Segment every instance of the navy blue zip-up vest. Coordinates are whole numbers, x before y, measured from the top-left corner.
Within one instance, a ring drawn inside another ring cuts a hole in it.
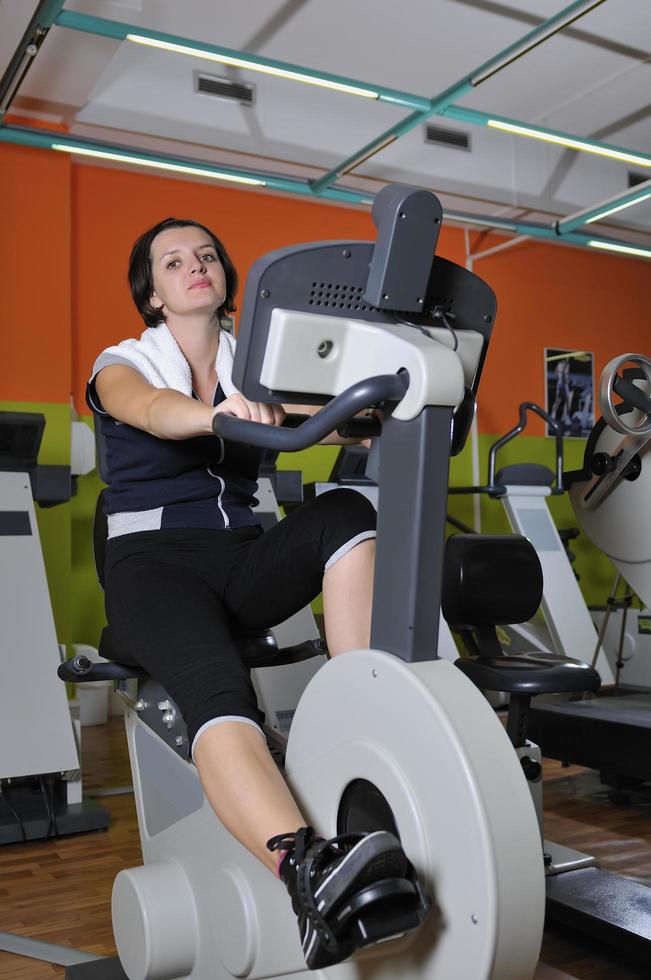
[[[103,408],[96,391],[94,377],[87,385],[86,400],[94,415],[95,425],[100,427],[99,437],[104,440],[105,456],[103,477],[108,484],[103,498],[111,535],[144,529],[197,527],[223,530],[260,524],[252,510],[256,503],[257,479],[264,450],[212,436],[203,436],[182,440],[164,440],[114,419]],[[212,401],[215,406],[226,398],[219,384]],[[111,521],[112,515],[124,515],[125,520]]]

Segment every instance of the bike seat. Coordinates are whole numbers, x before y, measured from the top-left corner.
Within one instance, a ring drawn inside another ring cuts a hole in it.
[[[598,690],[600,683],[598,672],[582,661],[537,652],[531,655],[509,656],[482,656],[475,658],[463,658],[456,661],[456,666],[480,689],[532,696],[551,693],[573,693]]]
[[[546,693],[573,693],[598,690],[601,682],[597,671],[582,661],[538,651],[517,656],[504,655],[495,626],[523,622],[535,615],[541,600],[543,581],[541,565],[535,550],[527,538],[519,535],[495,536],[472,534],[459,534],[447,539],[442,596],[442,612],[450,626],[459,632],[471,656],[456,661],[456,665],[479,689],[531,696]]]

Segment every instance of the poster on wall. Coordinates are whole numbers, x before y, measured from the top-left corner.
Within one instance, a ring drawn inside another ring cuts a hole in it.
[[[566,349],[545,348],[545,374],[546,408],[549,415],[562,425],[562,434],[567,437],[586,437],[590,432],[594,423],[594,396],[593,353]],[[555,435],[548,423],[546,435]]]

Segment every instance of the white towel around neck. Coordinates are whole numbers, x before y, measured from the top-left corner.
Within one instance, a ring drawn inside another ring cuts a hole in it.
[[[189,396],[192,394],[192,379],[190,367],[177,342],[164,321],[156,327],[146,329],[138,340],[128,339],[105,349],[98,357],[93,368],[92,378],[103,367],[114,362],[112,358],[129,361],[154,388],[171,388]],[[226,398],[238,391],[232,381],[232,371],[236,340],[226,331],[220,328],[218,349],[215,364],[218,381]]]

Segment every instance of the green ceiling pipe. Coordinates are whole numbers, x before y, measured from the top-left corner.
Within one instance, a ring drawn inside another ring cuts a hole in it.
[[[651,259],[651,249],[628,241],[602,236],[580,234],[569,232],[560,236],[556,229],[556,224],[548,225],[532,222],[525,222],[453,211],[444,211],[444,217],[449,220],[472,225],[478,225],[498,232],[502,231],[558,243],[563,242],[592,250],[594,247],[606,249],[611,246],[614,250],[636,249],[640,257]]]
[[[556,223],[556,230],[558,234],[563,236],[584,225],[600,219],[651,198],[651,180],[647,180],[626,193],[612,197],[598,205],[592,206]]]
[[[37,12],[38,23],[44,28],[49,29],[52,25],[64,6],[65,0],[43,0]]]

